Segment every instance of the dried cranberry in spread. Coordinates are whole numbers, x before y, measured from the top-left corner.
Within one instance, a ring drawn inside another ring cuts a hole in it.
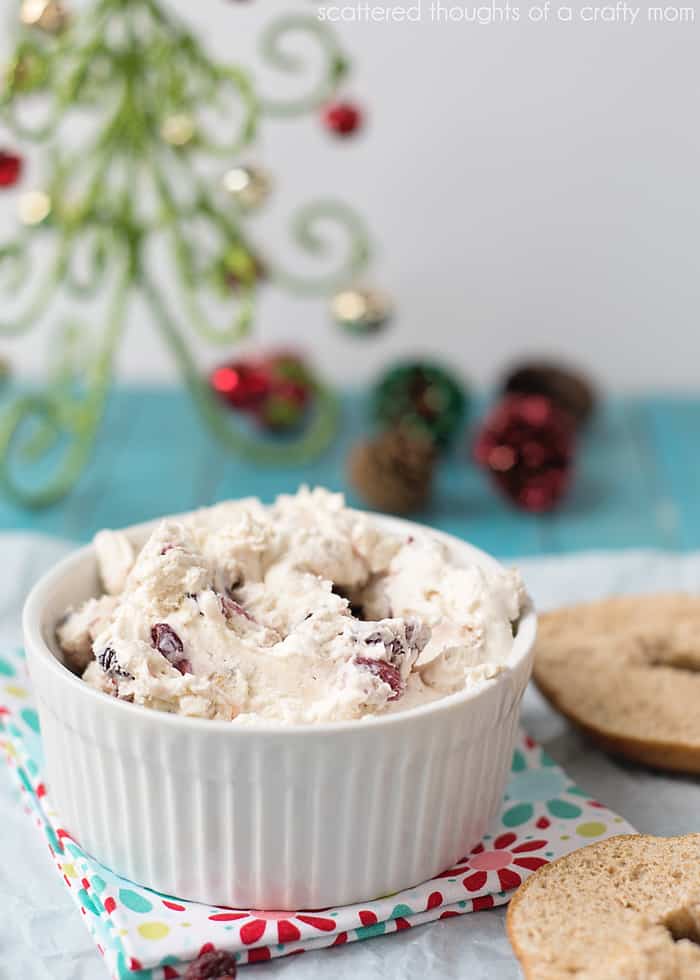
[[[244,724],[264,720],[286,723],[318,723],[362,718],[409,708],[485,682],[507,668],[513,645],[513,622],[518,618],[524,594],[518,573],[461,563],[429,530],[402,536],[384,530],[370,516],[347,510],[341,495],[303,488],[294,496],[282,496],[269,508],[252,499],[224,503],[160,523],[139,552],[123,532],[101,531],[94,540],[104,595],[67,612],[56,628],[65,662],[91,685],[116,697],[167,712]]]

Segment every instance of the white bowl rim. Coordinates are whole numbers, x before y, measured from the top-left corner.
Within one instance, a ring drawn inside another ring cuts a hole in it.
[[[22,620],[25,642],[54,675],[59,683],[67,683],[85,698],[99,699],[105,710],[127,713],[124,720],[135,719],[134,711],[143,721],[203,732],[228,732],[230,737],[262,734],[292,736],[309,736],[354,731],[366,731],[409,722],[415,719],[455,708],[482,695],[502,678],[511,674],[527,659],[534,645],[537,628],[537,618],[532,600],[528,596],[521,612],[507,674],[501,674],[476,686],[412,708],[383,715],[369,715],[359,719],[319,723],[312,722],[291,724],[280,721],[256,721],[237,726],[230,721],[189,717],[119,700],[88,685],[61,662],[47,644],[42,633],[43,609],[55,581],[71,574],[75,568],[93,556],[95,545],[91,542],[70,553],[45,573],[32,588],[24,604]],[[494,568],[503,567],[495,558],[470,543],[448,533],[413,521],[377,513],[353,510],[388,529],[405,534],[417,533],[433,535],[451,547],[467,551],[475,562]],[[123,528],[124,532],[137,539],[149,533],[163,518],[157,518]],[[175,519],[184,515],[170,515]]]

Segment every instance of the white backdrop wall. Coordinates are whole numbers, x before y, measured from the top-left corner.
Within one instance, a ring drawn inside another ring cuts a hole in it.
[[[355,63],[347,93],[367,107],[369,121],[362,138],[340,144],[326,134],[315,118],[265,122],[254,159],[275,172],[275,191],[268,212],[252,226],[263,247],[292,265],[296,254],[286,238],[286,220],[295,206],[316,195],[341,195],[368,218],[378,251],[369,279],[395,295],[398,311],[393,327],[377,339],[365,342],[346,337],[330,324],[323,300],[294,299],[272,287],[263,291],[256,336],[258,343],[290,342],[313,350],[320,367],[339,382],[360,383],[372,377],[385,362],[407,352],[431,352],[458,364],[478,385],[494,381],[508,360],[526,353],[566,354],[614,390],[700,388],[700,125],[700,11],[689,7],[683,23],[649,23],[647,6],[639,7],[635,24],[618,3],[615,23],[587,22],[585,5],[573,4],[571,23],[557,20],[555,0],[547,23],[529,21],[530,3],[521,4],[519,22],[467,23],[460,19],[467,5],[442,1],[457,20],[436,22],[424,0],[419,23],[380,23],[351,12],[337,30]],[[260,83],[274,90],[274,82],[255,60],[260,25],[281,10],[316,11],[307,0],[241,2],[168,0],[201,31],[215,55],[256,66]],[[134,308],[119,367],[124,378],[172,377],[173,367],[144,311]],[[45,336],[0,343],[0,350],[25,372],[42,370]],[[0,238],[13,228],[17,194],[0,194]],[[38,181],[38,168],[31,162],[24,185]],[[220,353],[206,351],[202,362],[211,363]]]

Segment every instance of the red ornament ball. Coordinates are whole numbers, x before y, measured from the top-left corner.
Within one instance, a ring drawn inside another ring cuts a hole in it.
[[[14,186],[20,180],[23,164],[23,160],[20,155],[4,150],[0,150],[0,187],[7,188]]]
[[[270,380],[266,368],[262,365],[239,360],[216,368],[210,376],[210,383],[214,391],[234,409],[248,411],[257,409],[268,395],[270,391]]]
[[[482,424],[474,448],[474,455],[477,462],[488,471],[497,487],[517,506],[526,511],[537,513],[549,511],[559,503],[570,486],[573,468],[575,428],[572,418],[551,400],[540,395],[508,395],[498,403]]]
[[[247,360],[241,359],[218,367],[210,374],[210,386],[234,410],[250,413],[262,427],[272,431],[282,431],[296,428],[302,421],[313,395],[313,379],[311,373],[300,356],[289,352],[276,352]]]
[[[225,951],[213,949],[203,953],[189,965],[185,973],[185,980],[235,980],[237,972],[237,967],[234,955]]]
[[[359,130],[363,122],[362,111],[355,105],[347,100],[328,104],[323,112],[323,122],[327,129],[334,134],[341,137],[350,136]]]

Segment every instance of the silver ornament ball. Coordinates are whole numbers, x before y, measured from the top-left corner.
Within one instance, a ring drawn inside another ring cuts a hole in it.
[[[331,302],[332,315],[337,324],[350,333],[364,335],[378,332],[386,326],[392,315],[392,304],[390,298],[380,290],[357,287],[350,287],[337,292]]]

